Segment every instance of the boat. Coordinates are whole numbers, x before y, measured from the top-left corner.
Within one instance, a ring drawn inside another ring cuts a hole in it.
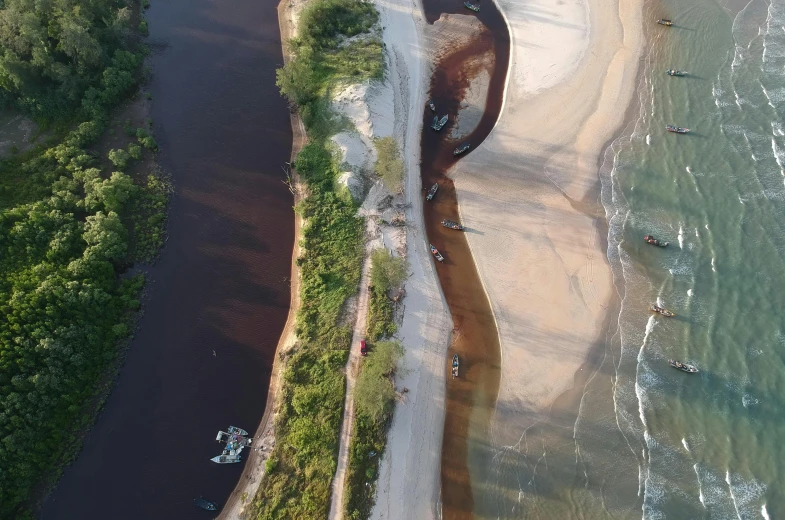
[[[658,19],[657,22],[659,24],[664,25],[669,27],[673,25],[673,24],[672,20],[668,19]]]
[[[689,364],[685,364],[678,361],[673,360],[669,360],[668,362],[670,366],[678,369],[688,373],[697,373],[698,369],[694,366]]]
[[[436,108],[434,102],[431,100],[429,100],[428,105],[429,109],[433,112],[437,111],[436,110]]]
[[[685,134],[689,132],[691,130],[687,128],[677,127],[676,127],[672,125],[666,125],[666,129],[667,131],[676,133]]]
[[[195,498],[194,501],[194,505],[205,510],[212,511],[217,511],[217,506],[213,503],[209,501],[205,500],[201,498]]]
[[[439,252],[437,248],[432,245],[430,245],[430,249],[435,258],[440,262],[444,262],[444,258],[443,255]]]
[[[438,183],[435,183],[430,189],[427,194],[426,199],[428,201],[432,200],[436,193],[438,189]]]
[[[651,305],[650,307],[650,311],[658,313],[666,317],[671,317],[676,316],[674,315],[676,314],[669,310],[664,308],[657,305]]]
[[[670,69],[665,72],[670,76],[680,76],[678,77],[684,76],[688,73],[686,72],[673,69]]]
[[[475,12],[479,12],[480,10],[480,5],[478,4],[472,4],[468,1],[465,1],[464,4],[465,7]]]
[[[454,150],[453,155],[456,156],[462,154],[468,150],[469,150],[470,146],[471,146],[470,143],[464,143]]]
[[[452,361],[452,374],[453,378],[458,377],[459,371],[459,359],[458,354],[454,354]]]
[[[232,426],[231,425],[228,429],[229,434],[234,434],[243,436],[247,436],[248,432],[240,428]]]
[[[645,237],[644,235],[644,240],[646,243],[660,247],[667,247],[669,244],[669,242],[663,242],[657,239],[650,235],[646,235]]]
[[[461,231],[464,230],[464,226],[456,222],[450,220],[446,220],[446,219],[441,221],[442,225],[445,227],[452,229]]]
[[[223,454],[212,458],[211,461],[220,464],[224,464],[237,463],[241,462],[241,456],[238,454]]]
[[[444,115],[440,120],[436,115],[431,126],[432,130],[438,131],[442,129],[447,122],[448,120],[448,115]]]

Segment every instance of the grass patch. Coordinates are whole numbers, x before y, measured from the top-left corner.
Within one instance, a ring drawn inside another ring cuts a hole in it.
[[[377,173],[381,178],[386,188],[392,193],[397,193],[402,191],[404,168],[399,149],[397,143],[393,137],[384,137],[373,140],[376,148],[378,156],[375,167]]]
[[[395,302],[390,299],[389,294],[391,290],[400,288],[407,276],[407,262],[402,258],[394,256],[385,249],[378,249],[372,252],[371,287],[367,327],[367,335],[371,340],[375,341],[385,337],[391,337],[397,331],[397,326],[394,320],[394,310]]]

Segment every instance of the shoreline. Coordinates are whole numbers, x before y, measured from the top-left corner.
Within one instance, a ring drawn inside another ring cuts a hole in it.
[[[271,374],[264,414],[254,434],[254,444],[238,482],[218,516],[218,520],[233,520],[242,518],[245,506],[251,504],[265,473],[265,464],[275,443],[274,419],[278,397],[281,386],[281,375],[285,366],[286,353],[296,344],[295,323],[296,315],[300,306],[300,272],[296,262],[301,253],[302,226],[303,222],[302,216],[294,211],[294,238],[290,270],[290,302],[288,315],[276,349]],[[285,43],[293,35],[290,26],[293,22],[289,0],[281,0],[278,5],[278,15],[283,58],[285,63],[292,58]],[[293,163],[297,155],[304,146],[307,138],[302,120],[297,112],[290,112],[290,121],[293,137],[289,164]],[[293,207],[301,200],[303,187],[299,175],[293,168],[289,168],[293,198]],[[262,451],[256,451],[262,441]],[[285,14],[291,15],[285,18]]]

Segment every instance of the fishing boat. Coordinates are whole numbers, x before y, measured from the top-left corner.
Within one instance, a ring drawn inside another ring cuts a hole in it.
[[[453,155],[456,156],[462,154],[468,150],[469,150],[470,146],[471,146],[470,143],[464,143],[454,150]]]
[[[240,428],[232,426],[230,426],[227,431],[231,434],[246,436],[248,435],[248,432]]]
[[[667,75],[672,76],[684,76],[688,73],[686,72],[673,69],[668,69],[666,72]]]
[[[464,230],[464,226],[456,222],[450,220],[446,220],[446,219],[441,221],[442,225],[445,227],[456,230],[462,231]]]
[[[454,354],[453,358],[452,359],[452,374],[453,378],[458,377],[459,373],[459,359],[458,354]]]
[[[427,194],[425,199],[429,201],[432,200],[436,193],[438,189],[438,183],[435,183],[430,189]]]
[[[657,305],[651,305],[650,308],[651,311],[662,315],[666,317],[671,317],[676,316],[674,315],[676,314],[669,310],[664,308]]]
[[[666,129],[667,131],[681,134],[685,134],[691,131],[687,128],[677,127],[676,127],[672,125],[666,125]]]
[[[478,4],[472,4],[468,1],[465,1],[464,4],[465,7],[475,12],[479,12],[480,10],[480,5]]]
[[[440,262],[444,262],[444,258],[443,255],[439,252],[437,248],[432,245],[430,245],[430,249],[435,258]]]
[[[660,247],[667,247],[669,244],[669,242],[663,242],[657,239],[650,235],[646,235],[645,237],[644,235],[644,240],[646,243]]]
[[[689,373],[697,373],[698,369],[694,366],[689,364],[685,364],[678,361],[673,360],[669,360],[669,365],[682,371]]]
[[[428,105],[429,109],[433,112],[437,111],[436,110],[436,108],[434,102],[431,100],[429,100]]]
[[[657,22],[658,24],[667,26],[669,27],[673,25],[673,24],[672,20],[668,19],[658,19]]]
[[[431,126],[432,129],[436,131],[440,131],[448,121],[448,115],[444,115],[440,120],[437,115],[434,117],[433,122]]]
[[[195,498],[194,501],[194,505],[205,510],[212,511],[217,511],[217,506],[213,503],[209,501],[205,500],[201,498]]]
[[[221,431],[219,431],[215,441],[226,443],[226,447],[223,454],[238,454],[246,447],[251,446],[253,439],[237,434],[233,434]]]
[[[212,458],[211,461],[220,464],[224,464],[237,463],[241,462],[241,456],[238,454],[229,454],[225,455],[223,454]]]

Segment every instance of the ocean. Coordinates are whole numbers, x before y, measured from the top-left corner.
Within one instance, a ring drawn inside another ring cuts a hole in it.
[[[663,0],[643,9],[647,36],[636,108],[621,136],[606,151],[600,170],[603,203],[608,221],[608,257],[620,298],[605,345],[591,356],[592,373],[578,399],[575,417],[560,417],[522,432],[520,444],[494,454],[495,476],[475,501],[476,518],[527,518],[764,519],[785,517],[785,241],[785,0],[756,0],[728,9],[713,0]],[[690,375],[669,367],[669,358],[696,365],[700,372]],[[677,313],[667,319],[648,311],[654,302]],[[642,240],[648,233],[671,244],[666,248],[651,247]],[[691,128],[687,136],[665,132],[665,124]],[[670,67],[690,72],[684,77],[670,77],[665,73]],[[671,29],[653,23],[660,16],[674,19]]]

